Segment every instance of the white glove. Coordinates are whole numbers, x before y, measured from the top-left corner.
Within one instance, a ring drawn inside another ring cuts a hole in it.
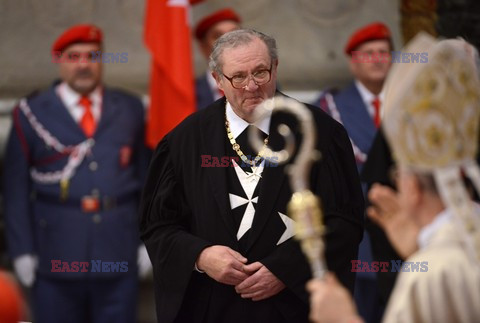
[[[152,269],[152,265],[146,248],[144,244],[141,244],[138,249],[137,258],[138,270],[139,278],[143,279],[144,278],[145,278]]]
[[[14,270],[21,284],[27,287],[31,287],[35,281],[36,271],[38,263],[37,257],[31,254],[24,254],[24,255],[17,257],[13,260],[13,264]]]

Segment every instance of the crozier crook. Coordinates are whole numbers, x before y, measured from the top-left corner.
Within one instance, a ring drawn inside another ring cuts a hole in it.
[[[305,105],[293,99],[278,96],[273,99],[266,101],[256,109],[256,118],[261,118],[264,114],[275,113],[281,111],[293,114],[299,120],[299,128],[302,138],[299,148],[293,163],[285,168],[288,174],[293,194],[288,206],[288,214],[295,222],[296,233],[295,238],[300,241],[302,249],[310,264],[314,278],[322,278],[326,271],[323,235],[324,231],[323,216],[320,205],[320,200],[308,188],[310,170],[313,162],[320,158],[320,152],[315,150],[316,132],[312,115]],[[288,162],[292,157],[295,147],[295,138],[290,128],[284,124],[280,124],[277,129],[279,133],[285,140],[285,148],[279,151],[273,151],[268,145],[264,147],[264,143],[259,136],[258,131],[252,126],[249,135],[249,139],[253,148],[258,151],[264,148],[264,154],[265,158],[282,164]]]

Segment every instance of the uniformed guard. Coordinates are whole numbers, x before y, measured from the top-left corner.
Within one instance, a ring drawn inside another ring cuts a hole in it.
[[[8,141],[5,160],[5,214],[8,248],[17,275],[24,286],[32,287],[34,322],[135,322],[137,294],[137,256],[146,254],[138,237],[136,212],[147,160],[144,144],[144,110],[141,102],[135,97],[120,91],[110,89],[102,85],[102,31],[96,26],[84,24],[74,26],[64,32],[54,43],[52,49],[52,62],[59,65],[60,80],[54,83],[47,91],[21,101],[13,112],[13,124]]]

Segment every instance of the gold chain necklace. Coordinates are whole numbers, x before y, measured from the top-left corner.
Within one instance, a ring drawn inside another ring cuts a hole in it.
[[[229,124],[229,122],[226,115],[226,110],[225,113],[225,124],[228,138],[231,144],[233,149],[242,160],[245,164],[246,163],[254,168],[262,157],[264,152],[264,150],[268,143],[268,135],[264,140],[264,145],[257,155],[253,161],[249,160],[245,155],[240,148],[240,146],[236,141],[231,131]]]

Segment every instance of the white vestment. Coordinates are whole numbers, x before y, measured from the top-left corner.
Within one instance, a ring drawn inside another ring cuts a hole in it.
[[[480,322],[480,268],[467,254],[464,243],[454,224],[452,214],[445,221],[445,216],[448,211],[443,211],[443,221],[439,224],[438,217],[428,226],[428,236],[420,245],[420,250],[407,259],[408,262],[428,262],[428,272],[401,272],[398,278],[384,315],[383,322],[389,323],[394,322],[430,322],[434,323],[473,322]]]

